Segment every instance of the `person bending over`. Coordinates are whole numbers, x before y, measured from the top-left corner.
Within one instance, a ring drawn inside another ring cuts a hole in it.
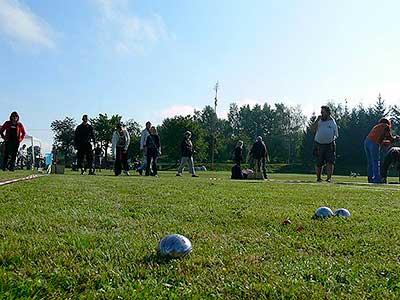
[[[398,140],[400,136],[392,136],[390,131],[391,123],[389,119],[385,118],[381,118],[378,124],[374,126],[368,135],[365,139],[364,143],[364,147],[367,159],[368,165],[367,173],[368,175],[368,183],[381,183],[380,164],[380,154],[381,146],[384,142],[388,141],[390,143]]]
[[[387,153],[384,158],[382,167],[381,172],[381,182],[383,183],[387,183],[387,177],[388,169],[389,169],[391,165],[396,165],[396,168],[398,172],[399,178],[399,184],[400,182],[400,147],[391,147]]]

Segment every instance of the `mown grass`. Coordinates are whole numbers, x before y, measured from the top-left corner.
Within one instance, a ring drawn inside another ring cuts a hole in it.
[[[93,177],[72,174],[47,176],[28,181],[0,187],[0,299],[24,298],[151,299],[216,298],[247,299],[400,299],[400,188],[393,185],[381,186],[362,186],[327,184],[295,184],[291,180],[314,181],[314,177],[309,175],[271,175],[271,181],[230,181],[228,173],[201,173],[201,178],[176,178],[173,173],[161,172],[160,177],[113,177],[108,171]],[[160,238],[171,233],[181,233],[193,242],[193,253],[181,260],[164,260],[157,255],[156,247]],[[345,207],[353,213],[350,219],[333,218],[321,221],[311,219],[316,208],[323,205],[333,208]],[[285,227],[280,224],[288,216],[293,224]],[[350,181],[349,177],[335,177],[337,181]],[[298,226],[303,226],[302,232],[295,231]],[[16,171],[15,175],[27,175]],[[363,181],[364,177],[352,180]]]

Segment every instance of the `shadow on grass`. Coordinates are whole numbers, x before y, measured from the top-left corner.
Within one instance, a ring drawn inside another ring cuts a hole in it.
[[[167,264],[171,262],[172,261],[176,261],[181,259],[183,258],[175,258],[166,256],[162,256],[159,252],[154,252],[149,255],[146,256],[138,262],[140,262],[146,265],[163,264]]]

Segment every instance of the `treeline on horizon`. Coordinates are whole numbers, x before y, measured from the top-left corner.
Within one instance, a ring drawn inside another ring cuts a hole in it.
[[[157,127],[161,140],[163,154],[160,159],[161,163],[175,165],[180,159],[180,145],[184,132],[188,130],[192,132],[192,138],[195,150],[195,163],[210,164],[214,147],[214,162],[219,163],[230,162],[235,144],[239,140],[244,141],[244,153],[247,154],[252,144],[257,136],[262,136],[269,150],[271,163],[297,165],[296,171],[307,172],[313,172],[313,158],[312,154],[314,133],[310,128],[317,116],[313,114],[308,120],[299,106],[290,106],[280,103],[250,106],[246,105],[240,107],[233,102],[229,108],[227,119],[218,118],[212,106],[206,106],[200,111],[196,111],[191,115],[167,118]],[[366,164],[363,142],[372,127],[384,116],[392,119],[394,133],[400,133],[400,106],[387,106],[380,95],[374,105],[366,106],[361,104],[350,109],[346,104],[330,102],[326,104],[331,108],[332,114],[339,127],[339,137],[337,141],[337,169],[346,175],[351,171],[365,174]],[[63,154],[66,165],[72,160],[74,131],[78,123],[72,118],[66,117],[62,120],[56,120],[51,123],[51,127],[54,133],[54,145],[58,147]],[[96,118],[89,119],[96,133],[96,140],[106,152],[106,160],[110,160],[109,153],[112,135],[116,123],[121,121],[122,115],[114,115],[100,114]],[[140,135],[143,127],[131,118],[124,123],[131,136],[131,144],[129,148],[129,158],[134,158],[142,156],[139,149]],[[316,105],[315,110],[319,113],[320,106]]]

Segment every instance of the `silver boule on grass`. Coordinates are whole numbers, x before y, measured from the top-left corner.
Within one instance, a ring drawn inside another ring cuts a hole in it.
[[[346,218],[348,218],[352,215],[351,214],[348,209],[342,208],[340,208],[338,209],[334,212],[335,217],[336,216],[342,217]]]
[[[314,218],[321,219],[331,217],[334,215],[331,209],[328,207],[322,206],[324,207],[319,207],[316,211],[314,215]]]
[[[192,250],[192,245],[190,240],[184,236],[179,234],[171,234],[161,239],[158,246],[158,250],[161,255],[168,258],[181,258],[185,256],[191,252]]]

